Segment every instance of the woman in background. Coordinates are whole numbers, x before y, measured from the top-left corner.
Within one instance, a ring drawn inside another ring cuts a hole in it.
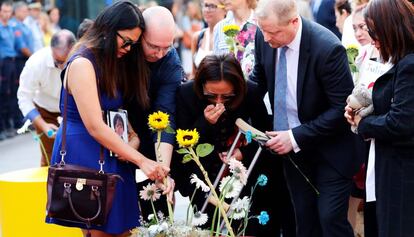
[[[392,0],[374,0],[369,3],[364,15],[369,33],[374,42],[375,47],[379,50],[382,62],[389,62],[394,65],[390,70],[376,80],[372,93],[374,109],[374,113],[364,118],[354,114],[351,107],[347,106],[345,116],[350,124],[358,126],[358,133],[365,139],[375,139],[371,144],[368,164],[375,162],[375,185],[371,187],[366,186],[366,194],[376,198],[376,215],[378,223],[378,237],[408,237],[413,235],[414,231],[414,145],[414,20],[414,4],[407,0],[396,1]]]

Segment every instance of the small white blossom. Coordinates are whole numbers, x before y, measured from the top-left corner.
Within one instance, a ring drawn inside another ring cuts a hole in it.
[[[219,188],[220,192],[224,194],[225,198],[233,198],[237,196],[241,191],[243,186],[241,182],[237,179],[234,178],[230,176],[225,176],[220,182]]]
[[[199,226],[203,225],[207,222],[208,218],[208,215],[204,213],[202,213],[199,211],[197,211],[194,215],[192,219],[192,226]]]
[[[231,173],[244,185],[246,185],[247,181],[247,171],[243,164],[239,161],[234,158],[231,158],[229,161],[229,168]]]
[[[250,199],[246,196],[241,199],[239,198],[230,208],[232,209],[233,213],[233,219],[238,220],[244,218],[249,211],[250,201]]]
[[[200,189],[204,192],[209,192],[210,190],[210,189],[202,180],[198,178],[196,174],[192,174],[191,177],[190,181],[193,185],[195,183],[197,189],[202,188]]]

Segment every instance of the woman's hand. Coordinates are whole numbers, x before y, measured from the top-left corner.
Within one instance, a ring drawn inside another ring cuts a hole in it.
[[[154,181],[155,180],[163,180],[168,174],[170,170],[168,167],[162,164],[144,157],[139,165],[138,165],[140,168],[148,178]]]
[[[347,120],[348,123],[353,126],[358,126],[362,118],[358,113],[355,113],[354,109],[348,105],[345,107],[345,111],[344,116]]]
[[[225,110],[225,108],[224,104],[220,103],[218,103],[215,105],[211,104],[207,106],[204,110],[204,116],[207,121],[211,124],[216,124],[216,123]]]
[[[240,150],[241,149],[237,148],[236,149],[235,148],[231,157],[235,157],[234,158],[237,160],[241,161],[243,159],[243,155]],[[227,152],[223,152],[219,153],[219,155],[220,159],[224,162],[222,163],[228,163],[229,160],[228,160],[230,157],[227,157]]]
[[[163,192],[162,194],[167,196],[167,200],[172,204],[174,203],[174,195],[175,181],[169,176],[165,176],[167,177],[162,180],[158,180],[158,178],[155,183],[157,187],[164,191]]]

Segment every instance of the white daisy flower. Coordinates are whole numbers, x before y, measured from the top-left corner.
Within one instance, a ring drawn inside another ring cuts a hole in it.
[[[160,198],[161,194],[160,194],[158,189],[154,183],[152,184],[148,184],[147,186],[143,187],[143,191],[142,189],[139,193],[141,199],[146,200],[150,200],[155,201]]]
[[[203,225],[207,222],[208,218],[208,215],[204,213],[201,213],[200,211],[196,211],[198,212],[194,213],[192,220],[192,226],[199,226]]]
[[[220,192],[224,194],[225,198],[233,198],[237,196],[241,191],[243,186],[241,182],[237,179],[234,179],[234,178],[230,176],[225,176],[220,182],[219,188]]]
[[[201,186],[201,190],[204,192],[209,192],[210,190],[210,189],[202,180],[198,178],[196,174],[193,174],[189,177],[191,177],[190,181],[193,185],[195,183],[197,189],[199,189]]]
[[[230,171],[236,178],[240,180],[240,182],[244,185],[246,185],[247,181],[247,171],[243,164],[239,161],[232,157],[229,162],[229,167]]]
[[[239,198],[231,207],[231,208],[233,212],[233,219],[238,220],[244,218],[249,211],[250,201],[250,199],[246,196],[241,199]]]
[[[149,221],[150,221],[155,218],[154,214],[149,214],[147,218]]]

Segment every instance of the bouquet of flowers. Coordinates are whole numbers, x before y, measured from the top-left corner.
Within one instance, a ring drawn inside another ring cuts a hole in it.
[[[236,37],[240,31],[240,27],[238,25],[232,24],[230,24],[223,27],[223,33],[225,34],[226,38],[226,43],[229,47],[229,51],[235,55],[236,56],[237,56],[238,44]]]
[[[358,69],[355,60],[359,52],[358,46],[356,45],[349,45],[346,49],[347,56],[349,64],[350,70],[353,74],[354,73],[358,72]]]

